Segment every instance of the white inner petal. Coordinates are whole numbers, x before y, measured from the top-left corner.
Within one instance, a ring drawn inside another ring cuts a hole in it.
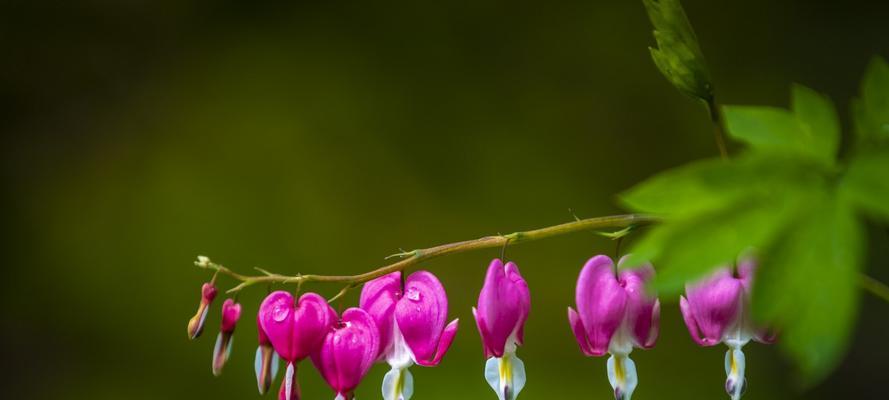
[[[389,365],[394,369],[406,369],[413,365],[414,361],[414,356],[411,350],[406,343],[403,336],[398,327],[397,324],[394,324],[393,331],[393,340],[392,347],[386,358]]]
[[[607,362],[607,371],[609,382],[614,390],[616,399],[621,400],[630,400],[633,393],[638,383],[638,379],[635,364],[627,355],[611,355]]]
[[[385,374],[381,390],[384,400],[409,400],[413,394],[413,379],[412,375],[408,369],[402,369],[394,368]]]
[[[505,353],[503,358],[492,357],[487,360],[485,368],[485,378],[489,385],[497,394],[499,400],[515,400],[525,385],[526,380],[526,376],[524,364],[514,353]]]
[[[287,400],[291,399],[293,382],[294,372],[294,367],[293,363],[288,363],[285,375],[285,399]]]
[[[727,377],[726,384],[726,390],[733,400],[739,400],[743,394],[746,384],[745,370],[746,366],[746,358],[740,347],[735,347],[730,349],[726,352],[725,359],[725,369]]]

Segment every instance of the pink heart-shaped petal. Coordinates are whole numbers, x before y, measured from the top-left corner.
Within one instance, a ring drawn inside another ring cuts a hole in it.
[[[327,382],[337,393],[349,398],[349,394],[356,388],[377,357],[380,342],[379,331],[372,317],[365,311],[359,308],[350,308],[343,313],[342,321],[336,324],[335,328],[329,331],[319,351],[311,356],[313,363]]]
[[[276,291],[267,296],[260,307],[259,318],[262,329],[281,358],[294,363],[299,361],[317,351],[335,320],[335,313],[324,298],[314,293],[305,293],[295,305],[293,297],[290,293],[283,291]]]
[[[438,279],[431,273],[427,271],[418,271],[409,276],[406,280],[404,294],[397,304],[395,311],[395,319],[399,329],[403,336],[406,343],[411,350],[417,363],[430,363],[435,359],[439,344],[445,325],[448,309],[448,301],[444,288]]]
[[[394,326],[394,313],[397,302],[401,296],[401,272],[393,272],[370,281],[364,284],[360,297],[359,304],[360,308],[366,311],[373,319],[380,332],[380,342],[378,359],[383,359],[389,352],[393,342]]]

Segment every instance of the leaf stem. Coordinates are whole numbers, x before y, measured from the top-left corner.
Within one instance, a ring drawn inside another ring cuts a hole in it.
[[[657,217],[641,214],[626,214],[583,219],[528,231],[515,232],[505,235],[487,236],[476,239],[444,244],[428,248],[397,253],[394,257],[402,257],[400,260],[365,273],[354,275],[327,275],[299,274],[291,276],[274,273],[261,269],[262,275],[251,276],[237,273],[222,265],[213,262],[207,257],[199,256],[196,266],[230,276],[241,283],[226,292],[235,293],[247,287],[260,283],[291,283],[320,282],[343,283],[347,285],[336,297],[340,296],[354,286],[392,272],[400,271],[428,260],[446,255],[498,247],[543,239],[582,231],[606,228],[625,228],[642,226],[657,222]]]
[[[722,116],[718,104],[715,99],[715,96],[712,95],[707,98],[706,103],[710,116],[711,121],[713,125],[715,140],[722,159],[728,159],[728,155],[725,137],[725,129]]]
[[[875,296],[878,297],[887,302],[889,302],[889,286],[869,276],[864,274],[860,274],[859,281],[860,286]]]

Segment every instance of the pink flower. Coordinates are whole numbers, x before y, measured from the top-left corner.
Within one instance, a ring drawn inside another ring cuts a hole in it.
[[[502,260],[496,259],[490,263],[482,290],[479,295],[477,310],[473,307],[473,312],[483,343],[486,357],[502,357],[505,352],[514,352],[517,345],[521,345],[523,341],[523,329],[530,310],[530,294],[527,284],[521,275],[515,263],[509,262],[504,266]]]
[[[372,317],[362,309],[356,308],[350,308],[344,312],[342,318],[327,334],[320,349],[312,355],[312,361],[325,380],[337,394],[336,400],[353,399],[353,392],[372,365],[378,354],[380,342],[379,331]]]
[[[288,400],[299,398],[299,390],[294,377],[295,373],[295,364],[317,351],[336,319],[336,314],[323,297],[313,293],[306,293],[296,302],[291,294],[284,291],[277,291],[268,295],[261,304],[259,314],[260,325],[275,350],[280,357],[289,362],[279,395],[279,397]]]
[[[213,374],[217,376],[220,375],[223,367],[227,361],[231,353],[232,339],[236,324],[240,317],[241,313],[241,305],[235,302],[231,299],[226,299],[222,307],[222,319],[220,329],[214,349],[212,367]]]
[[[628,357],[634,346],[647,349],[654,346],[658,336],[660,305],[658,299],[646,293],[645,284],[654,277],[654,269],[650,264],[640,268],[623,270],[617,274],[612,259],[601,254],[592,258],[586,263],[579,276],[576,289],[577,311],[569,307],[568,312],[569,321],[582,351],[588,356],[603,356],[606,352],[612,354],[607,363],[609,379],[614,389],[616,399],[629,400],[637,383],[635,363]]]
[[[687,297],[680,297],[680,308],[686,325],[693,340],[701,346],[711,346],[724,342],[729,348],[725,357],[725,365],[727,377],[726,392],[735,400],[739,399],[746,388],[746,379],[744,375],[746,362],[742,347],[751,340],[766,343],[774,343],[775,336],[768,334],[766,330],[755,327],[747,311],[750,306],[750,294],[756,265],[753,259],[745,259],[738,263],[737,274],[733,274],[731,267],[721,267],[712,274],[696,283],[685,286]]]
[[[523,363],[515,354],[517,346],[523,344],[523,329],[530,310],[530,294],[527,284],[521,275],[515,263],[511,262],[504,265],[500,259],[494,259],[489,266],[483,287],[479,295],[478,308],[473,308],[473,313],[482,339],[485,355],[489,359],[486,364],[485,373],[486,379],[501,400],[514,400],[525,384],[525,372]]]
[[[412,377],[407,370],[414,362],[423,366],[434,366],[439,363],[453,341],[458,325],[457,318],[445,325],[448,308],[448,302],[444,287],[432,273],[425,271],[418,271],[409,276],[402,287],[400,271],[382,276],[366,283],[363,288],[360,299],[360,305],[374,320],[380,332],[381,340],[377,359],[387,361],[393,369],[385,376],[383,384],[383,395],[385,399],[409,399],[412,392]]]
[[[209,308],[210,305],[217,294],[217,290],[211,281],[202,285],[201,294],[201,300],[197,312],[189,321],[187,327],[188,337],[193,340],[201,335]]]
[[[254,367],[257,380],[258,388],[260,395],[265,394],[269,389],[277,373],[279,358],[261,325],[260,318],[260,314],[257,314],[258,340],[259,344],[257,348]]]

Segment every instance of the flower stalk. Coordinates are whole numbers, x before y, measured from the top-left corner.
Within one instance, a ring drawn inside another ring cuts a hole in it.
[[[658,217],[642,214],[617,215],[582,219],[528,231],[515,232],[504,235],[486,236],[481,238],[445,244],[433,247],[402,252],[393,255],[401,260],[362,274],[352,275],[322,275],[308,274],[284,275],[257,269],[262,275],[244,275],[233,271],[202,256],[195,262],[196,266],[226,275],[240,282],[237,286],[230,289],[226,293],[234,293],[254,284],[286,283],[325,282],[346,284],[348,288],[393,272],[401,271],[407,268],[437,257],[477,250],[501,247],[508,243],[510,245],[544,239],[582,231],[591,231],[610,228],[621,229],[649,225],[658,221]]]

